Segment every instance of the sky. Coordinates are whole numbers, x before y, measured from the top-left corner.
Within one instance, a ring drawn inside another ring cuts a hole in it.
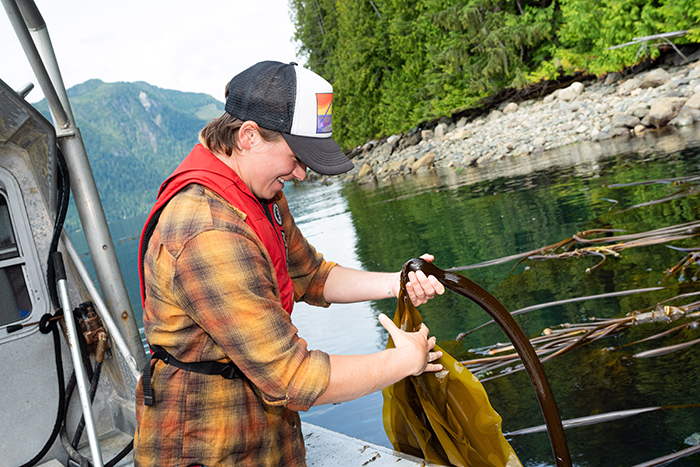
[[[304,65],[304,60],[296,56],[297,45],[293,40],[294,30],[286,0],[200,0],[196,1],[174,0],[35,0],[47,26],[66,88],[96,78],[106,82],[143,81],[162,88],[207,93],[223,102],[225,84],[237,73],[262,60],[295,61]],[[31,81],[36,88],[26,97],[32,103],[42,100],[43,95],[3,7],[0,11],[0,79],[16,90]]]

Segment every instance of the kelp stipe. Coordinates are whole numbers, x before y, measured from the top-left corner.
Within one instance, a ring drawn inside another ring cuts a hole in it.
[[[443,350],[443,356],[437,362],[445,368],[440,372],[407,378],[383,390],[384,399],[383,418],[386,432],[395,450],[422,457],[428,461],[438,464],[471,467],[513,467],[521,465],[515,453],[502,434],[500,417],[493,409],[479,380]],[[558,409],[542,366],[529,341],[508,311],[488,292],[465,277],[444,271],[423,259],[412,259],[403,265],[397,310],[393,321],[403,330],[416,331],[423,320],[406,293],[405,285],[408,280],[408,272],[421,270],[427,275],[433,275],[447,288],[472,300],[493,318],[513,344],[528,372],[543,413],[557,467],[568,467],[572,465]],[[390,337],[387,347],[394,347]]]

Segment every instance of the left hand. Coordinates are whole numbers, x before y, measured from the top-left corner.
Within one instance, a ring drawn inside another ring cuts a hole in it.
[[[428,300],[433,298],[436,294],[440,295],[444,293],[445,289],[443,285],[433,276],[427,276],[420,270],[416,272],[412,271],[408,273],[408,277],[409,281],[406,285],[406,291],[414,306],[418,306],[427,302]],[[400,286],[400,273],[398,279],[392,286],[392,291],[397,298]],[[423,254],[420,258],[430,262],[434,261],[434,256],[429,254]]]

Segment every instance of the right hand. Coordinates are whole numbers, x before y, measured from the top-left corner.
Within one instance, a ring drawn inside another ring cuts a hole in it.
[[[420,329],[416,332],[407,332],[403,331],[396,326],[393,321],[384,314],[380,312],[378,318],[383,327],[388,331],[392,338],[396,349],[400,351],[405,355],[401,359],[409,365],[408,371],[408,375],[417,376],[425,372],[435,372],[440,371],[444,368],[441,364],[431,363],[443,356],[441,351],[433,352],[432,351],[436,343],[436,336],[429,337],[429,331],[426,325],[422,322]]]

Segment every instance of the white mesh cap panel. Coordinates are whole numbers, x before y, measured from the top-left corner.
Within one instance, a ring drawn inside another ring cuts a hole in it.
[[[297,89],[294,113],[291,130],[291,135],[319,138],[330,138],[332,134],[331,118],[332,114],[332,87],[329,82],[311,71],[299,66],[294,66],[297,82]]]

